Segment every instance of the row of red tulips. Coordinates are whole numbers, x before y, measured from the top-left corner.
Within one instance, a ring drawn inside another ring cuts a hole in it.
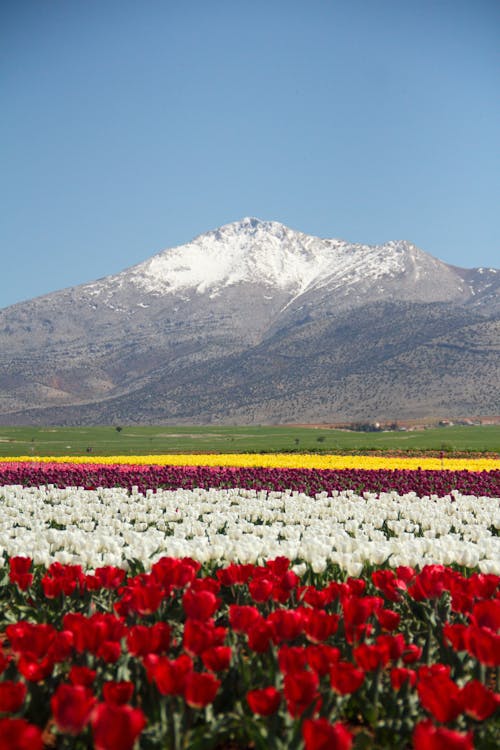
[[[47,569],[32,566],[31,560],[17,557],[5,566],[0,587],[2,646],[0,660],[0,750],[39,750],[44,746],[103,750],[215,748],[231,742],[233,747],[329,749],[411,747],[421,750],[444,748],[495,748],[499,732],[500,576],[477,574],[467,576],[449,567],[374,569],[362,578],[344,579],[337,568],[316,576],[310,569],[300,579],[282,557],[260,566],[235,564],[208,571],[191,559],[161,558],[149,571],[104,567],[88,574],[78,566],[54,563]]]
[[[92,489],[99,487],[137,487],[140,492],[160,487],[168,489],[221,488],[242,488],[260,490],[281,491],[289,489],[310,494],[348,490],[359,492],[384,492],[393,491],[399,494],[414,492],[421,496],[434,494],[441,497],[449,494],[454,490],[473,496],[500,497],[500,470],[482,471],[421,470],[301,469],[183,466],[75,464],[42,463],[0,463],[0,485],[18,484],[28,486],[36,486],[52,484],[58,487],[77,486]]]

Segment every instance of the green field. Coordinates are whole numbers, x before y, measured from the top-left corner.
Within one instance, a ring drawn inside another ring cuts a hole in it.
[[[90,427],[73,428],[61,427],[0,427],[0,456],[33,455],[43,456],[54,455],[141,455],[182,452],[305,452],[312,451],[333,453],[375,451],[406,451],[487,452],[500,453],[500,425],[479,426],[452,426],[405,432],[401,431],[366,433],[330,429],[287,426],[220,427],[162,426]]]

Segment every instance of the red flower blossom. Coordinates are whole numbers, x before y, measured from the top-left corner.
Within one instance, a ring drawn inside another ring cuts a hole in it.
[[[304,624],[302,612],[298,610],[279,609],[271,613],[267,618],[267,623],[272,626],[273,636],[273,642],[278,643],[294,640],[302,633]]]
[[[443,627],[443,634],[445,642],[449,642],[456,651],[465,651],[467,648],[466,636],[467,626],[463,624],[452,624],[447,622]]]
[[[305,648],[307,662],[312,670],[316,672],[319,676],[323,676],[329,674],[331,665],[337,662],[340,657],[340,651],[338,648],[323,644],[309,646]]]
[[[73,735],[79,734],[89,722],[91,712],[95,702],[95,698],[89,689],[79,685],[60,684],[50,700],[51,707],[55,723],[62,732]]]
[[[146,724],[146,720],[142,710],[134,708],[128,705],[116,705],[105,703],[99,703],[92,713],[91,722],[92,726],[95,750],[132,750],[134,743]]]
[[[42,735],[41,729],[36,726],[29,723],[25,719],[9,718],[0,719],[0,750],[43,750]]]
[[[229,621],[233,630],[237,632],[247,632],[254,623],[262,618],[257,608],[253,606],[245,605],[230,605],[229,610]]]
[[[390,676],[391,684],[394,690],[398,691],[405,683],[409,683],[412,687],[416,684],[417,676],[416,672],[412,669],[401,667],[394,667],[390,672]]]
[[[205,667],[212,672],[218,672],[228,670],[230,665],[232,656],[232,649],[228,646],[214,646],[202,652],[201,658]]]
[[[460,690],[460,699],[464,713],[479,721],[483,721],[494,713],[500,704],[500,695],[488,689],[479,680],[471,680]]]
[[[439,598],[445,589],[445,567],[442,565],[426,565],[417,575],[414,580],[413,585],[408,589],[408,593],[417,601],[421,601],[429,599]]]
[[[197,592],[188,589],[184,594],[182,600],[184,609],[188,618],[205,621],[212,617],[212,616],[219,607],[220,601],[212,592],[205,590]]]
[[[17,664],[18,672],[27,680],[33,682],[40,682],[44,680],[52,674],[55,662],[47,657],[39,660],[35,660],[21,655]]]
[[[96,677],[97,671],[84,666],[73,665],[70,670],[69,674],[69,678],[70,682],[74,685],[81,685],[85,687],[90,687],[94,682]]]
[[[129,703],[134,691],[134,684],[129,681],[121,681],[117,682],[113,681],[108,681],[103,684],[102,689],[104,701],[111,704],[118,705],[123,705]]]
[[[489,599],[491,600],[481,601],[474,605],[470,618],[470,622],[477,627],[487,629],[496,634],[500,629],[500,599]]]
[[[237,564],[231,563],[225,568],[216,572],[217,579],[219,580],[222,585],[229,586],[244,584],[248,582],[254,573],[254,565],[250,564]]]
[[[186,675],[184,686],[184,697],[187,704],[193,708],[202,708],[213,702],[221,683],[212,673],[203,673],[191,672]]]
[[[282,673],[286,673],[305,670],[308,663],[306,650],[302,647],[291,647],[286,645],[281,647],[278,653],[278,661],[279,667]]]
[[[264,653],[269,649],[273,635],[273,628],[267,621],[261,618],[253,623],[251,627],[247,630],[248,645],[250,649],[258,653]]]
[[[344,661],[338,661],[331,666],[330,671],[330,682],[333,689],[341,695],[353,693],[363,684],[365,677],[365,673],[350,662]]]
[[[121,655],[121,643],[116,641],[106,640],[101,643],[97,649],[96,656],[100,658],[107,663],[116,663],[119,659]]]
[[[319,683],[317,675],[313,672],[304,670],[305,671],[296,671],[285,675],[283,692],[287,703],[287,709],[291,716],[295,718],[301,715],[311,704],[318,696],[317,688]]]
[[[466,648],[468,652],[474,656],[480,662],[488,666],[495,667],[500,665],[500,635],[497,635],[488,628],[471,625],[464,631]]]
[[[307,615],[303,617],[304,624],[303,626],[307,639],[313,643],[318,643],[323,642],[329,638],[337,629],[339,620],[339,616],[335,614],[330,614],[320,610],[311,609],[307,611]]]
[[[359,667],[365,671],[373,671],[386,665],[389,661],[390,655],[387,648],[383,645],[372,644],[370,645],[363,643],[353,649],[353,655]]]
[[[106,660],[112,661],[114,654],[122,652],[120,642],[126,630],[123,619],[111,614],[96,613],[88,618],[79,613],[69,613],[63,617],[63,626],[74,634],[74,645],[79,654],[88,651],[97,655],[102,645],[103,649],[99,655]],[[115,642],[119,648],[118,652],[116,647],[109,647],[109,642]]]
[[[95,575],[102,587],[108,589],[117,589],[121,584],[125,576],[125,570],[114,566],[106,566],[95,569]]]
[[[389,569],[382,569],[373,572],[371,577],[374,586],[381,590],[387,600],[395,602],[401,600],[402,592],[407,589],[406,583],[402,578],[398,578],[395,572]]]
[[[170,643],[170,636],[171,632],[168,624],[163,622],[159,622],[149,627],[144,625],[136,625],[131,627],[126,636],[127,649],[132,656],[144,656],[149,653],[162,653],[168,650]]]
[[[202,621],[189,619],[185,622],[183,638],[184,649],[191,655],[200,655],[209,648],[213,646],[222,645],[226,635],[226,629],[221,627],[216,627],[213,620]]]
[[[396,630],[399,625],[401,617],[400,614],[389,609],[381,609],[377,612],[376,616],[380,625],[382,629],[391,632]]]
[[[449,668],[442,670],[437,670],[443,665],[433,665],[436,669],[421,667],[418,672],[418,681],[417,688],[421,704],[428,711],[441,723],[445,723],[454,719],[462,712],[462,706],[460,698],[460,690],[456,683],[449,676]]]
[[[259,579],[255,579],[249,582],[248,586],[250,594],[254,601],[261,603],[267,601],[271,596],[274,584],[273,584],[272,580],[263,578]]]
[[[151,675],[155,682],[159,691],[163,695],[179,695],[183,693],[185,681],[187,674],[191,672],[193,668],[193,663],[190,657],[186,654],[182,654],[175,660],[168,659],[167,657],[156,657],[155,662],[150,664]],[[148,670],[148,664],[145,665]]]
[[[353,735],[341,721],[331,725],[326,718],[319,718],[317,719],[305,719],[302,728],[302,733],[305,745],[305,750],[350,750],[353,742]]]
[[[85,576],[80,565],[64,565],[56,561],[50,565],[41,581],[45,596],[48,598],[54,598],[62,594],[69,597],[78,587],[82,592],[85,588]]]
[[[351,596],[343,601],[342,605],[343,607],[345,632],[348,643],[352,643],[360,641],[363,636],[371,631],[371,625],[368,621],[369,617],[383,607],[383,600],[379,597],[365,597]]]
[[[281,703],[281,694],[275,687],[271,686],[270,687],[249,691],[246,697],[248,704],[252,712],[261,716],[268,716],[277,712]]]
[[[474,750],[473,737],[472,731],[466,734],[442,727],[435,727],[430,720],[425,720],[416,725],[413,735],[413,750]]]
[[[26,686],[23,682],[5,681],[0,683],[0,713],[16,713],[20,708],[23,705],[27,690]]]
[[[405,649],[402,656],[402,659],[405,664],[411,664],[417,662],[421,658],[423,649],[415,644],[406,644]]]
[[[20,590],[25,590],[30,587],[33,580],[33,575],[30,571],[32,561],[30,557],[15,556],[10,558],[9,563],[10,568],[9,577],[10,582],[16,584]]]
[[[128,588],[128,594],[127,603],[130,610],[137,613],[142,616],[151,614],[157,611],[165,596],[165,589],[151,580],[146,583],[138,584]]]

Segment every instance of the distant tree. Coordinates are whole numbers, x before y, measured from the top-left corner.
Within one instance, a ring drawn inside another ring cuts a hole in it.
[[[122,426],[116,426],[115,428],[118,433],[120,433],[122,430],[123,429]]]

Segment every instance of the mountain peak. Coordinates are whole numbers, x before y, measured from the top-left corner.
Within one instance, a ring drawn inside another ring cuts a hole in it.
[[[336,239],[324,239],[293,230],[278,222],[261,220],[255,217],[246,217],[197,236],[187,244],[164,250],[146,261],[114,277],[119,285],[126,281],[148,293],[159,295],[170,294],[206,294],[216,298],[224,288],[240,284],[257,285],[286,294],[291,300],[312,289],[323,289],[335,293],[351,289],[363,294],[365,285],[377,284],[381,293],[397,279],[406,276],[423,281],[439,276],[441,280],[448,274],[448,266],[405,241],[390,241],[381,245],[356,244]],[[456,280],[451,278],[445,284],[452,296]],[[442,289],[433,292],[433,297],[441,298]]]

